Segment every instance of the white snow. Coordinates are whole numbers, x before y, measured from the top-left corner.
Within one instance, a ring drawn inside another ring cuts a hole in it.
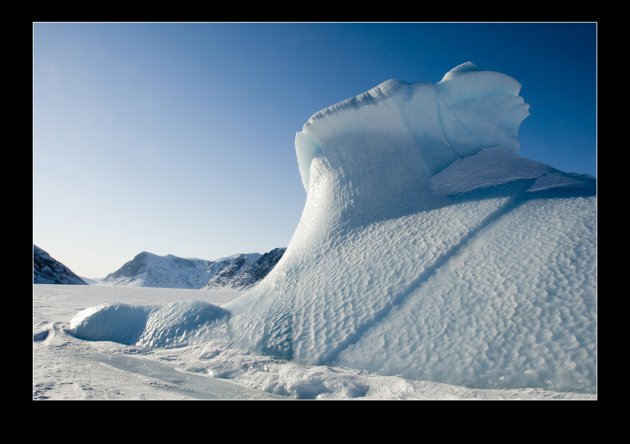
[[[206,340],[174,348],[147,348],[111,342],[99,342],[80,340],[68,334],[69,323],[79,310],[105,301],[109,304],[119,304],[124,301],[137,307],[147,304],[164,307],[174,303],[188,304],[192,298],[220,306],[238,295],[239,291],[210,291],[149,288],[48,285],[38,285],[34,287],[33,399],[321,399],[595,399],[594,395],[557,392],[539,389],[509,390],[479,390],[432,382],[410,380],[394,376],[385,376],[339,367],[302,365],[244,351],[223,340]]]
[[[165,354],[153,355],[151,349],[143,349],[110,342],[95,342],[76,339],[67,333],[70,320],[81,310],[103,303],[115,304],[124,302],[135,305],[159,305],[190,300],[200,300],[214,304],[222,304],[238,295],[238,291],[208,291],[177,289],[82,286],[86,291],[76,291],[75,286],[63,285],[35,285],[33,291],[33,399],[229,399],[268,398],[268,394],[253,390],[243,389],[232,384],[199,375],[184,373],[169,363],[168,349],[159,349]],[[142,359],[149,356],[155,359]]]

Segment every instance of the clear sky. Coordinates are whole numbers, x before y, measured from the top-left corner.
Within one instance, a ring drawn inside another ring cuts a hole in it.
[[[34,25],[34,242],[83,277],[104,277],[141,251],[213,259],[239,252],[261,252],[287,245],[298,222],[305,199],[294,151],[294,135],[314,112],[391,79],[438,82],[446,71],[468,59],[483,69],[501,71],[518,79],[523,85],[521,94],[530,105],[530,115],[520,127],[521,155],[550,164],[559,169],[595,175],[596,139],[596,24],[64,24],[42,23]]]

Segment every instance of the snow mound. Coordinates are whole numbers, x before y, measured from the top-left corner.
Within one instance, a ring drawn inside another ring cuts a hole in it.
[[[229,318],[229,313],[218,306],[199,301],[172,302],[161,306],[140,306],[124,304],[106,304],[86,309],[80,312],[71,320],[69,332],[79,339],[98,341],[109,341],[142,347],[168,347],[183,346],[195,341],[208,338],[211,331],[215,331],[216,324]]]
[[[316,113],[296,136],[297,159],[307,197],[301,220],[281,261],[259,285],[224,307],[231,311],[230,330],[234,343],[259,353],[315,365],[340,365],[383,374],[482,388],[514,388],[531,387],[589,392],[595,391],[595,191],[593,178],[568,174],[518,156],[517,128],[528,113],[528,106],[519,95],[520,84],[511,77],[466,63],[448,72],[438,84],[387,81],[372,90]]]
[[[70,331],[75,337],[86,340],[109,341],[130,345],[135,343],[139,338],[144,330],[149,314],[154,307],[150,306],[139,306],[124,304],[103,304],[96,307],[90,307],[78,313],[70,322]]]

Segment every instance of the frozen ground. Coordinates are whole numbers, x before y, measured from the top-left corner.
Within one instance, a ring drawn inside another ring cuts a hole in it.
[[[65,332],[72,318],[83,309],[105,303],[121,303],[137,305],[160,305],[195,300],[220,306],[240,295],[238,291],[212,291],[172,289],[50,285],[35,285],[33,293],[33,399],[320,399],[595,399],[595,395],[551,391],[539,389],[483,390],[425,381],[416,381],[395,376],[381,376],[362,371],[339,367],[302,365],[245,351],[224,340],[212,340],[175,348],[145,348],[104,341],[98,342],[79,340]]]

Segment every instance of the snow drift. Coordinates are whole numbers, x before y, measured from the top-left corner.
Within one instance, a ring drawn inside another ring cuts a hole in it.
[[[141,328],[129,334],[126,342],[151,346],[175,343],[183,330],[191,341],[211,334],[224,335],[243,349],[309,364],[335,364],[390,375],[482,388],[541,387],[555,390],[594,392],[596,363],[595,189],[593,177],[566,173],[518,156],[517,133],[528,107],[520,96],[520,84],[509,75],[479,69],[469,61],[449,71],[437,85],[389,80],[365,93],[314,114],[295,137],[298,165],[308,197],[298,226],[285,253],[263,282],[223,308],[229,311],[218,316],[213,310],[202,335],[190,338],[196,327],[177,318],[195,307],[163,307],[149,330],[150,315],[137,315],[139,308],[124,308]],[[106,338],[115,332],[94,327],[99,319],[95,314],[75,321],[75,334],[89,339]],[[99,316],[108,317],[114,308],[98,309]]]

